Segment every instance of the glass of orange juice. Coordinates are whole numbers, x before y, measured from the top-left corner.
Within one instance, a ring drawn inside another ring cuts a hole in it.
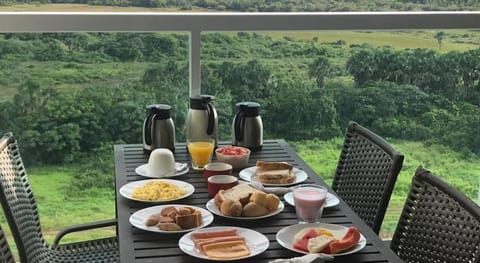
[[[187,141],[187,147],[191,158],[192,164],[192,168],[195,170],[203,170],[203,167],[211,161],[213,155],[215,142],[214,139],[191,139]]]

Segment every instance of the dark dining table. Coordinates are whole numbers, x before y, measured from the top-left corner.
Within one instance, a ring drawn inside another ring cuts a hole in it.
[[[119,194],[119,189],[124,185],[130,182],[149,179],[135,174],[135,168],[148,162],[140,144],[114,145],[115,163],[116,203],[116,216],[118,221],[117,232],[119,243],[120,259],[122,263],[169,262],[211,262],[187,255],[179,247],[178,242],[183,234],[171,234],[157,233],[138,229],[130,224],[129,219],[131,214],[139,210],[156,204],[133,201],[126,198]],[[358,252],[348,255],[335,257],[334,262],[403,262],[390,249],[341,199],[339,205],[324,210],[321,222],[346,226],[356,226],[365,237],[367,241],[366,246]],[[251,229],[259,232],[266,236],[270,242],[268,249],[264,252],[248,259],[241,260],[241,262],[267,262],[272,259],[298,257],[303,255],[282,247],[276,240],[276,233],[283,228],[297,223],[295,208],[287,204],[281,197],[285,204],[284,210],[275,216],[256,220],[240,220],[230,219],[215,215],[213,223],[209,226],[233,226]],[[326,185],[324,181],[309,166],[286,141],[281,140],[266,140],[261,150],[251,153],[248,166],[255,166],[256,160],[273,161],[285,161],[309,174],[305,183],[315,183]],[[175,202],[175,204],[191,205],[205,208],[209,199],[207,189],[203,176],[203,172],[190,169],[188,173],[171,179],[181,180],[192,184],[195,188],[195,192],[189,197]],[[184,143],[178,143],[175,147],[175,161],[189,163],[190,159]],[[239,171],[234,169],[234,175],[238,175]],[[230,145],[225,142],[218,145]],[[330,192],[334,193],[329,187]]]

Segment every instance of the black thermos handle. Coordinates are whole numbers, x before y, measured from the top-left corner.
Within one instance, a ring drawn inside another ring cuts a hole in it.
[[[149,113],[144,123],[144,127],[143,128],[144,132],[143,136],[144,136],[145,143],[148,145],[152,145],[152,130],[151,132],[152,126],[152,120],[154,115],[153,113]]]
[[[208,123],[207,128],[207,135],[212,135],[214,131],[215,120],[214,117],[214,109],[211,103],[208,103],[207,106]]]
[[[235,131],[235,135],[236,141],[241,141],[243,138],[243,125],[244,113],[240,111],[236,114],[235,119],[234,127]]]

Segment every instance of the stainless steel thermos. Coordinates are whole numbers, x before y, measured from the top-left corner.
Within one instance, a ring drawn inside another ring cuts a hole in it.
[[[218,139],[218,116],[213,103],[214,99],[214,96],[206,95],[199,95],[190,97],[190,106],[189,110],[187,114],[186,127],[186,139],[202,139],[211,138],[215,140],[215,145],[217,145]]]
[[[236,113],[232,125],[232,144],[238,146],[242,146],[248,148],[253,151],[260,150],[263,145],[263,125],[262,120],[259,114],[260,108],[260,104],[253,102],[240,102],[235,105]]]
[[[154,149],[161,148],[167,148],[174,152],[175,152],[175,129],[173,121],[170,116],[171,105],[163,104],[156,104],[152,105],[146,105],[146,113],[147,117],[144,121],[143,130],[143,149],[145,154],[150,154]]]

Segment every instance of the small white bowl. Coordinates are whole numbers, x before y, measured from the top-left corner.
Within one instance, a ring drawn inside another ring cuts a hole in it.
[[[235,169],[247,167],[249,158],[251,152],[248,148],[236,146],[228,146],[224,147],[220,147],[215,150],[217,161],[222,162],[230,164]]]
[[[168,174],[174,173],[176,172],[175,161],[173,153],[169,149],[163,148],[159,148],[152,151],[149,158],[146,173],[147,177],[162,177]]]

